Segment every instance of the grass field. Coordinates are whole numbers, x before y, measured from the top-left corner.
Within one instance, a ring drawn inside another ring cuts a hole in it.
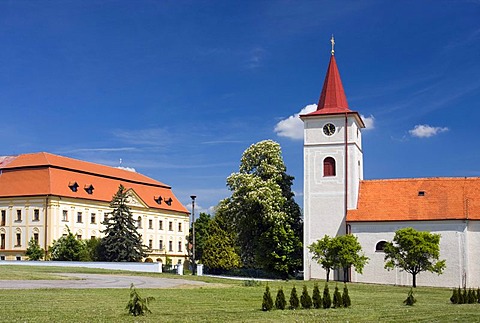
[[[152,296],[157,299],[149,306],[153,313],[143,317],[135,318],[127,315],[125,308],[129,298],[129,289],[80,289],[76,290],[64,289],[10,290],[0,290],[0,321],[5,322],[480,322],[480,304],[462,305],[453,305],[448,301],[452,291],[447,289],[419,287],[414,291],[418,302],[412,307],[402,305],[410,287],[359,284],[349,284],[349,293],[352,300],[352,307],[347,309],[291,310],[263,312],[260,309],[266,282],[249,287],[242,281],[204,277],[178,276],[163,274],[144,274],[150,276],[201,280],[212,283],[212,287],[200,287],[180,289],[138,289],[142,296]],[[104,270],[40,267],[0,266],[0,279],[58,279],[61,272],[101,273],[113,273]],[[299,296],[305,283],[311,296],[314,282],[292,281],[274,281],[268,283],[274,299],[279,287],[283,287],[288,300],[291,288],[295,285]],[[336,283],[331,282],[329,286],[332,293]],[[130,273],[120,272],[123,274],[140,275],[137,273]],[[319,281],[319,286],[323,288],[324,282]]]

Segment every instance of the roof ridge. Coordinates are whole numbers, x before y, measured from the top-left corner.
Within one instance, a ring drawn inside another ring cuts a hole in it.
[[[378,179],[365,179],[360,181],[363,182],[385,182],[400,181],[425,180],[431,181],[440,180],[455,180],[476,179],[480,179],[480,176],[462,176],[452,177],[454,176],[442,177],[438,176],[436,177],[425,177],[413,178],[415,177],[407,178],[398,178]]]

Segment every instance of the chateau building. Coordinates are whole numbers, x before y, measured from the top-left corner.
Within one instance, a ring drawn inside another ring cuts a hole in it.
[[[459,286],[476,287],[480,286],[480,213],[480,178],[420,178],[363,180],[363,164],[362,131],[365,125],[359,113],[349,108],[332,47],[332,54],[316,111],[300,116],[304,123],[304,279],[325,278],[325,272],[313,259],[306,246],[328,235],[332,237],[349,233],[357,237],[369,261],[361,274],[351,269],[349,280],[358,282],[411,285],[411,275],[398,269],[386,271],[383,248],[386,241],[392,241],[396,230],[407,227],[440,234],[440,259],[446,259],[446,268],[442,275],[423,272],[417,275],[417,285],[455,287]],[[334,273],[338,279],[341,273]]]
[[[149,256],[153,261],[165,262],[167,256],[176,264],[185,260],[187,255],[186,245],[189,226],[189,212],[177,199],[169,186],[138,173],[42,152],[15,156],[0,157],[0,260],[24,260],[29,241],[32,237],[37,240],[42,248],[47,249],[54,241],[67,234],[67,227],[80,239],[89,239],[93,237],[102,237],[102,230],[106,229],[102,223],[110,210],[109,203],[121,184],[126,188],[129,199],[128,204],[137,223],[137,228],[143,239],[143,243],[151,249]]]

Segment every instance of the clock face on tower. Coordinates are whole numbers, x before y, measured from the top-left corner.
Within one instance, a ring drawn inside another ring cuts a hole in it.
[[[325,135],[330,136],[334,134],[335,133],[335,129],[336,129],[334,125],[330,123],[326,123],[328,124],[325,124],[323,128],[323,133],[324,131]]]

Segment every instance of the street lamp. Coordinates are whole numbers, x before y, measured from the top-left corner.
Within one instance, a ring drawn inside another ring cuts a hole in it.
[[[196,197],[195,195],[191,195],[192,203],[191,221],[192,233],[192,272],[194,276],[196,272],[195,255],[195,224],[194,226],[195,218],[194,220],[195,214],[195,201]]]

